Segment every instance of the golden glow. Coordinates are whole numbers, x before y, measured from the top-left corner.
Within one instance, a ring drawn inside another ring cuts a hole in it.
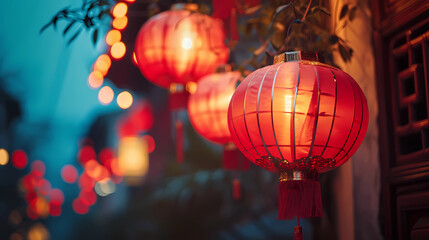
[[[121,41],[122,34],[121,33],[121,32],[115,29],[111,29],[106,35],[106,43],[110,46],[111,46],[115,43]]]
[[[126,50],[126,46],[125,45],[123,42],[118,42],[114,44],[113,44],[110,51],[111,55],[113,58],[118,59],[122,58],[125,54]]]
[[[125,29],[128,23],[128,18],[126,16],[119,18],[115,18],[112,23],[112,26],[117,29],[120,30],[121,30]]]
[[[0,151],[0,165],[6,165],[9,161],[9,155],[7,151],[5,149],[1,148]]]
[[[48,201],[44,198],[42,197],[38,197],[36,201],[35,208],[36,213],[40,216],[45,218],[46,217],[48,216],[49,212],[49,205]]]
[[[184,39],[183,37],[182,44],[182,48],[185,49],[190,49],[192,46],[192,39],[191,39],[187,37],[185,37]]]
[[[100,88],[104,81],[103,74],[99,71],[92,71],[88,78],[88,83],[89,87],[95,89]]]
[[[118,167],[124,171],[124,176],[128,184],[132,184],[131,185],[140,183],[143,178],[147,172],[149,167],[148,156],[147,143],[144,138],[139,137],[125,137],[120,140],[118,146],[118,158],[119,162]]]
[[[131,3],[133,3],[137,0],[126,0],[124,1]]]
[[[85,171],[87,174],[89,176],[94,179],[96,179],[100,177],[102,170],[102,166],[95,160],[90,160],[86,163],[85,164]]]
[[[186,91],[187,91],[191,94],[195,93],[197,88],[197,83],[190,81],[186,83],[186,88],[185,86]]]
[[[104,86],[104,87],[100,89],[98,96],[99,102],[104,105],[107,105],[111,103],[114,97],[114,93],[112,89],[108,86]]]
[[[133,61],[133,63],[136,65],[138,65],[138,63],[135,52],[134,51],[132,55]]]
[[[19,211],[17,210],[13,210],[9,215],[9,221],[13,224],[17,226],[18,225],[22,222],[22,217]]]
[[[123,109],[127,109],[131,106],[133,102],[133,98],[131,94],[127,91],[124,91],[120,93],[117,98],[117,103],[119,107]]]
[[[50,235],[48,231],[45,227],[45,226],[40,223],[37,223],[33,225],[28,232],[28,240],[48,240],[50,237]]]
[[[108,71],[111,65],[111,61],[110,57],[106,54],[103,54],[98,57],[94,66],[94,70],[97,70],[103,73]]]
[[[123,17],[127,14],[128,8],[127,4],[121,2],[119,3],[118,3],[113,7],[112,14],[115,18],[119,18]]]
[[[23,238],[20,234],[15,232],[16,233],[11,234],[10,239],[11,240],[23,240]]]

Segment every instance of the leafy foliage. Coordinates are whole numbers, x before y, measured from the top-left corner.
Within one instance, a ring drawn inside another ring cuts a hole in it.
[[[66,7],[53,16],[53,18],[45,25],[41,28],[40,33],[44,32],[48,28],[51,26],[55,29],[57,29],[57,25],[59,21],[65,21],[69,24],[63,29],[63,35],[66,36],[70,32],[74,32],[67,42],[68,45],[75,40],[79,35],[83,29],[92,30],[92,41],[94,45],[98,39],[98,32],[99,24],[103,19],[107,17],[111,17],[110,10],[113,5],[116,2],[112,0],[83,0],[82,5],[77,8]]]

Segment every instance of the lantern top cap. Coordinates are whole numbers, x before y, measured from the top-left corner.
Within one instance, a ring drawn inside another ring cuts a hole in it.
[[[291,52],[285,52],[275,56],[274,59],[274,64],[287,62],[294,61],[299,61],[304,60],[315,61],[323,63],[324,62],[324,58],[320,53],[308,51],[293,51]]]
[[[171,10],[187,10],[193,12],[195,12],[199,10],[198,4],[194,3],[176,3],[171,6]]]

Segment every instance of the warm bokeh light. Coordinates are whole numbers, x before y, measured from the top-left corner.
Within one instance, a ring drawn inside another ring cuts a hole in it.
[[[20,224],[22,222],[22,218],[21,213],[17,210],[13,210],[9,215],[9,220],[12,224],[16,226]]]
[[[95,180],[89,176],[88,176],[86,172],[82,173],[79,179],[79,184],[78,182],[79,187],[83,190],[89,191],[92,190],[95,185]]]
[[[192,46],[192,39],[187,37],[185,37],[184,39],[183,37],[182,44],[182,48],[185,49],[190,49]]]
[[[40,160],[35,160],[37,161],[33,161],[31,165],[32,174],[36,176],[37,177],[43,177],[46,171],[46,168],[44,163]]]
[[[61,171],[61,176],[64,181],[68,183],[72,183],[76,182],[78,175],[77,169],[72,165],[67,165],[63,167]]]
[[[99,154],[99,158],[101,163],[105,166],[108,164],[110,164],[111,159],[115,158],[115,153],[113,149],[108,147],[107,147],[103,149],[102,149]]]
[[[45,218],[49,215],[49,206],[48,202],[45,198],[41,197],[38,197],[36,200],[35,207],[35,211],[40,217]]]
[[[97,88],[101,87],[104,81],[103,74],[99,71],[96,70],[96,71],[91,72],[88,78],[88,83],[89,87],[93,89],[97,89]]]
[[[111,103],[114,97],[114,93],[112,89],[108,86],[104,86],[104,87],[100,89],[98,96],[99,102],[104,105],[107,105]]]
[[[111,46],[115,43],[121,41],[122,36],[121,32],[115,29],[111,29],[106,35],[106,43],[110,46]]]
[[[80,162],[80,163],[84,164],[88,161],[91,160],[96,159],[96,155],[95,151],[93,147],[87,145],[81,148],[78,154],[78,159]]]
[[[185,87],[186,91],[190,93],[191,94],[195,93],[197,89],[197,83],[192,81],[188,81],[190,82],[187,82]]]
[[[11,234],[10,236],[10,240],[24,240],[24,239],[21,234],[14,232],[16,233]]]
[[[131,3],[133,3],[137,0],[126,0],[124,1]]]
[[[0,165],[6,165],[9,161],[9,155],[7,151],[5,149],[1,148],[0,151]]]
[[[27,156],[25,152],[21,150],[16,150],[16,151],[12,153],[12,163],[17,169],[21,169],[25,168],[28,162],[28,160]]]
[[[128,23],[128,18],[126,16],[119,18],[115,18],[112,23],[112,26],[117,29],[120,30],[121,30],[125,29]]]
[[[137,137],[124,137],[119,140],[118,148],[118,152],[119,168],[124,171],[124,176],[128,184],[135,185],[140,183],[147,172],[149,168],[148,155],[147,144],[143,138]]]
[[[82,190],[79,194],[79,198],[85,205],[90,206],[94,205],[96,203],[97,199],[97,197],[94,191],[95,190],[90,189],[88,190]]]
[[[111,61],[110,57],[106,54],[103,54],[98,57],[94,65],[94,70],[97,71],[98,71],[104,75],[106,75],[108,71],[111,66]]]
[[[72,207],[75,212],[82,215],[87,213],[89,210],[89,206],[85,204],[82,200],[83,199],[78,198],[74,200],[72,204]]]
[[[148,149],[148,153],[152,153],[155,149],[156,146],[154,138],[150,135],[144,135],[143,137],[146,141]]]
[[[118,42],[114,44],[113,44],[110,50],[110,53],[113,58],[118,59],[122,58],[125,55],[126,51],[126,47],[124,43],[122,42]]]
[[[117,103],[119,107],[123,109],[127,109],[132,105],[133,101],[133,97],[128,91],[124,91],[120,93],[117,98]]]
[[[37,223],[33,225],[28,232],[27,240],[48,240],[50,237],[50,235],[48,231],[45,226],[40,223]]]
[[[119,3],[118,3],[113,7],[112,14],[115,18],[119,18],[123,17],[127,14],[128,8],[127,4],[121,2]]]
[[[39,193],[43,195],[48,195],[51,190],[51,183],[46,179],[40,179],[39,181],[38,179],[36,186]]]
[[[59,189],[55,188],[49,192],[49,198],[50,202],[60,205],[63,204],[64,200],[64,196],[63,192]]]

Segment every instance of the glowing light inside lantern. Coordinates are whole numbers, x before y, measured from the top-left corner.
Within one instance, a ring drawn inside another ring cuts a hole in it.
[[[121,33],[121,32],[115,29],[111,29],[106,35],[106,43],[110,46],[111,46],[115,43],[121,41],[122,34]]]
[[[120,2],[115,5],[112,11],[112,15],[117,18],[119,18],[123,17],[127,14],[128,8],[127,4],[123,3]]]
[[[117,103],[119,107],[123,109],[127,109],[131,106],[133,102],[133,98],[131,94],[127,91],[124,91],[120,93],[117,98]]]
[[[118,146],[118,151],[119,167],[123,172],[128,184],[133,185],[140,183],[141,179],[147,172],[149,167],[148,156],[148,152],[146,140],[143,138],[135,136],[137,137],[125,137],[120,140]]]
[[[182,48],[185,49],[190,49],[192,47],[193,43],[192,44],[192,39],[188,38],[190,37],[185,37],[184,39],[183,37],[182,44]]]
[[[101,87],[104,81],[103,74],[99,71],[92,71],[88,78],[88,83],[89,87],[93,89],[97,89],[97,88]]]
[[[9,155],[7,151],[6,150],[2,148],[1,150],[0,148],[0,165],[6,165],[9,161]]]
[[[191,94],[195,93],[197,89],[197,83],[195,82],[190,81],[188,82],[187,83],[185,87],[186,91],[187,91]]]
[[[118,59],[122,58],[125,55],[126,51],[126,47],[124,43],[122,42],[118,42],[114,44],[113,44],[111,48],[110,52],[113,58]]]
[[[104,87],[100,89],[98,96],[98,99],[101,104],[106,105],[110,104],[112,101],[114,97],[114,93],[112,89],[108,86],[104,86]]]

